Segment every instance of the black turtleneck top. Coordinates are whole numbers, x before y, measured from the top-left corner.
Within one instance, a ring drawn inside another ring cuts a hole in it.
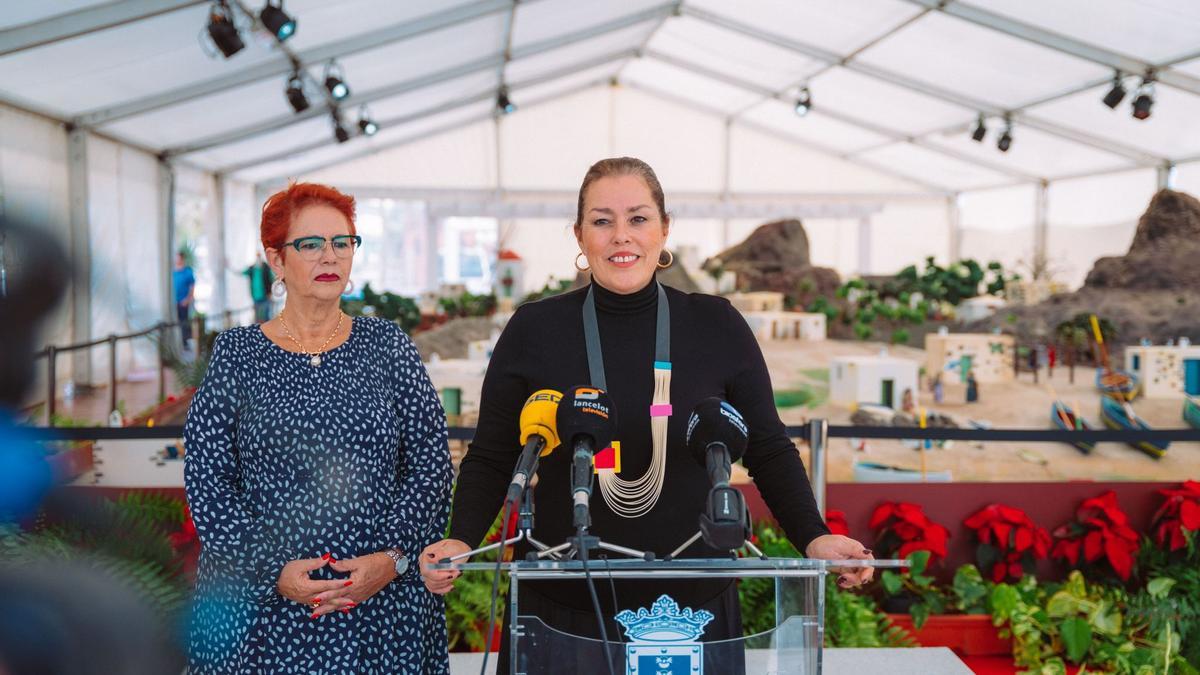
[[[801,552],[812,539],[829,532],[818,511],[803,463],[774,406],[773,390],[762,353],[745,321],[726,299],[702,294],[688,294],[666,287],[670,310],[673,414],[669,419],[665,478],[661,497],[650,513],[632,520],[610,511],[597,486],[591,500],[592,533],[609,542],[665,556],[696,532],[710,486],[705,469],[692,458],[685,443],[686,422],[691,411],[700,400],[715,395],[728,401],[743,414],[750,431],[749,444],[742,461],[782,529]],[[449,537],[477,546],[496,517],[520,452],[519,415],[527,396],[541,388],[561,390],[590,382],[581,315],[587,287],[519,307],[495,347],[484,379],[477,431],[459,470]],[[654,281],[641,290],[624,296],[593,284],[608,391],[616,409],[617,433],[622,449],[621,478],[633,479],[646,473],[652,448],[649,410],[652,400],[657,291]],[[541,460],[535,494],[536,518],[534,537],[553,546],[571,536],[570,451],[562,446]],[[672,584],[668,591],[661,582],[619,582],[621,609],[651,605],[660,593],[669,592],[683,606],[695,606],[727,589],[729,580]],[[589,595],[572,582],[539,582],[538,591],[566,605],[591,610]],[[682,557],[723,557],[699,540],[683,552]]]

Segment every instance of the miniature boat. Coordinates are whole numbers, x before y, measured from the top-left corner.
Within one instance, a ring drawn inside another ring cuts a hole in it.
[[[1114,397],[1126,400],[1132,400],[1136,397],[1138,390],[1138,380],[1136,376],[1126,371],[1118,369],[1098,368],[1096,374],[1096,387],[1107,397]]]
[[[1068,406],[1060,400],[1055,400],[1052,405],[1050,415],[1051,423],[1057,428],[1070,431],[1095,429],[1085,420],[1079,416]],[[1071,444],[1085,454],[1090,454],[1095,446],[1095,441],[1071,441]]]
[[[853,466],[854,482],[887,483],[944,482],[952,482],[952,475],[951,470],[927,471],[923,478],[920,470],[887,465],[875,462],[855,462]]]
[[[1190,396],[1185,396],[1182,414],[1183,420],[1190,426],[1194,428],[1200,428],[1200,402]]]
[[[1131,406],[1127,402],[1104,396],[1101,400],[1101,418],[1105,426],[1117,430],[1143,430],[1148,431],[1152,428],[1141,418],[1134,413]],[[1162,458],[1165,454],[1170,442],[1163,442],[1144,440],[1129,443],[1134,447],[1157,459]]]

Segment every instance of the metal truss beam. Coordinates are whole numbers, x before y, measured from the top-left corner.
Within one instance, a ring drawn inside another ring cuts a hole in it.
[[[353,94],[340,104],[344,108],[352,108],[373,101],[398,95],[474,73],[505,66],[505,53],[498,53],[488,57],[360,94]],[[651,20],[671,7],[667,4],[621,17],[603,24],[573,31],[512,50],[511,59],[516,60],[544,53],[587,39],[614,32]],[[298,114],[288,114],[211,136],[165,150],[168,156],[187,154],[239,141],[257,135],[271,132],[299,122],[329,114],[327,110],[316,106]]]
[[[511,7],[511,0],[480,0],[473,3],[373,31],[295,53],[295,58],[302,64],[320,63],[465,23]],[[284,77],[292,71],[293,65],[290,57],[259,64],[228,74],[189,84],[116,105],[90,111],[78,116],[77,123],[88,126],[96,126],[207,96],[274,77]]]
[[[1012,115],[1013,119],[1033,128],[1082,144],[1122,156],[1141,165],[1156,166],[1168,160],[1150,153],[1080,131],[1063,127],[1025,113],[1003,108],[890,70],[856,61],[850,61],[840,64],[849,69],[875,79],[906,88],[918,93],[992,116]],[[767,42],[788,50],[831,63],[841,63],[842,57],[825,49],[753,27],[726,16],[684,5],[684,13],[705,21]]]
[[[801,139],[782,133],[775,129],[739,118],[735,124],[757,133],[845,161],[884,175],[924,188],[934,195],[944,196],[954,193],[949,187],[930,183],[919,178],[901,173],[887,167],[811,141]],[[656,88],[637,83],[623,83],[623,85],[662,100],[702,111],[715,116],[725,116],[724,112],[692,101],[679,98]]]
[[[870,132],[890,138],[894,142],[908,143],[939,154],[1015,178],[1035,182],[1043,180],[1041,177],[1025,173],[1007,166],[978,159],[967,154],[944,148],[923,140],[877,124],[848,115],[823,109],[818,112],[825,116]],[[768,88],[732,76],[717,72],[682,59],[657,52],[649,52],[645,55],[686,70],[758,94],[766,99],[780,98],[780,94]]]
[[[1162,66],[1128,56],[961,2],[947,2],[943,0],[907,0],[913,4],[939,11],[954,17],[1049,49],[1131,74],[1142,74],[1154,70],[1157,81],[1200,96],[1200,78]]]
[[[110,2],[6,29],[0,31],[0,57],[87,34],[131,23],[206,2],[207,0],[122,0],[117,2]]]
[[[320,171],[328,168],[424,140],[445,133],[469,126],[492,118],[494,113],[490,112],[440,126],[430,130],[385,143],[369,146],[359,151],[337,159],[324,162],[298,170],[283,176],[277,176],[258,182],[256,186],[260,188],[276,185],[286,180],[289,176]],[[607,82],[608,77],[592,81],[578,87],[571,88],[565,91],[524,103],[522,107],[529,108],[583,91]],[[239,171],[266,163],[263,159],[235,169]]]
[[[430,117],[449,112],[473,104],[492,100],[495,96],[495,92],[489,89],[485,91],[394,118],[377,122],[381,128],[395,128]],[[572,75],[603,64],[617,61],[628,56],[632,50],[623,50],[598,57],[587,61],[562,68],[515,84],[514,89],[534,86]],[[272,155],[225,167],[219,170],[222,173],[232,173],[254,166],[282,160],[332,144],[335,140],[331,138],[280,152]]]

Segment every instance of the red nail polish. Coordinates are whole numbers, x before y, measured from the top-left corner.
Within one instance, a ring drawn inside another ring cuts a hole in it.
[[[344,583],[344,587],[348,587],[352,585],[353,582],[348,580]]]
[[[314,613],[310,616],[310,620],[312,620],[318,618],[318,614]]]
[[[311,602],[316,605],[318,605],[321,603],[321,599],[319,598],[313,598],[313,600]]]
[[[345,614],[347,614],[350,612],[350,608],[349,607],[341,610],[340,611]]]
[[[327,561],[331,559],[332,554],[331,553],[327,553],[322,556],[322,559],[327,560]]]

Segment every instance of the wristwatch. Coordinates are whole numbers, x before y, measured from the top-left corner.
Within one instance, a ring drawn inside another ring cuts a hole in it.
[[[392,548],[383,551],[394,563],[395,570],[397,577],[403,576],[409,566],[409,560],[399,548]]]

